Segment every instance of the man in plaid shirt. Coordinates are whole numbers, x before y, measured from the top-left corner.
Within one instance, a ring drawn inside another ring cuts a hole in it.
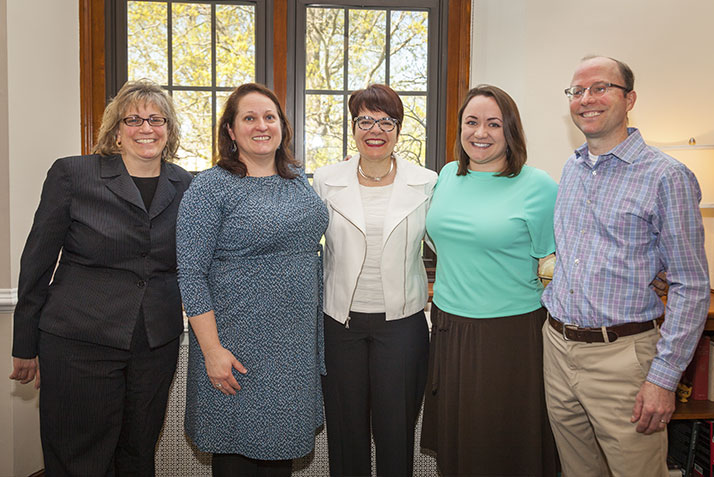
[[[701,214],[698,205],[702,196],[696,178],[685,166],[655,148],[646,145],[637,129],[627,127],[627,114],[635,104],[634,76],[628,65],[608,57],[586,57],[578,66],[567,90],[572,120],[588,141],[574,152],[564,167],[555,208],[556,264],[553,281],[545,290],[542,300],[550,315],[544,327],[544,376],[548,409],[565,476],[667,476],[666,462],[667,447],[666,426],[675,408],[675,387],[691,358],[706,321],[710,292]],[[665,270],[670,287],[664,324],[659,330],[654,320],[663,314],[664,306],[650,284],[660,270]]]

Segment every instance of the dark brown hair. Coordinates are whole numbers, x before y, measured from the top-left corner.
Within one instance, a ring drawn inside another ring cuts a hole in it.
[[[236,88],[230,95],[225,104],[224,110],[216,127],[216,151],[214,157],[217,165],[236,175],[244,178],[247,174],[247,168],[244,162],[240,159],[238,150],[233,150],[233,141],[229,134],[228,127],[232,125],[237,114],[239,101],[248,94],[253,92],[261,94],[269,98],[274,104],[278,112],[281,124],[282,136],[281,144],[275,154],[276,170],[281,177],[291,179],[297,176],[297,172],[293,169],[301,166],[300,162],[295,158],[290,148],[293,135],[292,128],[278,99],[272,91],[263,85],[255,83],[246,83]]]
[[[461,141],[463,113],[469,102],[476,96],[484,96],[493,98],[501,111],[503,118],[503,127],[506,144],[506,168],[496,176],[514,177],[519,174],[527,159],[526,141],[519,112],[515,101],[503,90],[495,86],[482,84],[471,89],[467,94],[458,113],[458,129],[454,149],[454,156],[459,162],[457,175],[466,175],[469,171],[469,158],[462,146]]]
[[[348,106],[353,120],[358,117],[361,110],[366,109],[374,111],[382,111],[392,118],[398,120],[397,129],[398,134],[400,131],[404,115],[403,104],[398,94],[388,86],[383,84],[373,84],[364,89],[354,91],[351,95],[348,102]],[[355,125],[354,120],[352,126],[354,134]]]

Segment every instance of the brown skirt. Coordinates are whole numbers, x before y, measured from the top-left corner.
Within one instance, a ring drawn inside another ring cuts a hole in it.
[[[432,305],[432,326],[428,378],[425,396],[421,446],[436,453],[438,468],[443,476],[555,476],[557,471],[557,454],[546,411],[543,385],[542,328],[546,315],[544,308],[520,315],[489,319],[466,318],[444,312]]]

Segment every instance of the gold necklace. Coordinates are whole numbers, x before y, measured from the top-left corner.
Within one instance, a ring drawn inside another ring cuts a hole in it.
[[[388,172],[381,176],[376,177],[368,175],[364,172],[361,166],[361,162],[358,166],[358,171],[360,175],[366,179],[376,182],[380,182],[389,175],[392,171],[394,167],[394,162],[393,158],[390,158],[390,168]]]

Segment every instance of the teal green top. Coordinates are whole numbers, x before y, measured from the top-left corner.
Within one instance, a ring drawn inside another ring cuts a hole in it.
[[[479,318],[503,317],[526,313],[541,308],[540,298],[543,287],[537,276],[538,259],[554,252],[553,213],[558,184],[545,172],[525,165],[517,177],[497,177],[494,173],[470,171],[466,176],[456,176],[458,162],[452,162],[443,167],[436,185],[426,221],[427,232],[437,252],[437,263],[433,302],[443,311],[464,317]]]

